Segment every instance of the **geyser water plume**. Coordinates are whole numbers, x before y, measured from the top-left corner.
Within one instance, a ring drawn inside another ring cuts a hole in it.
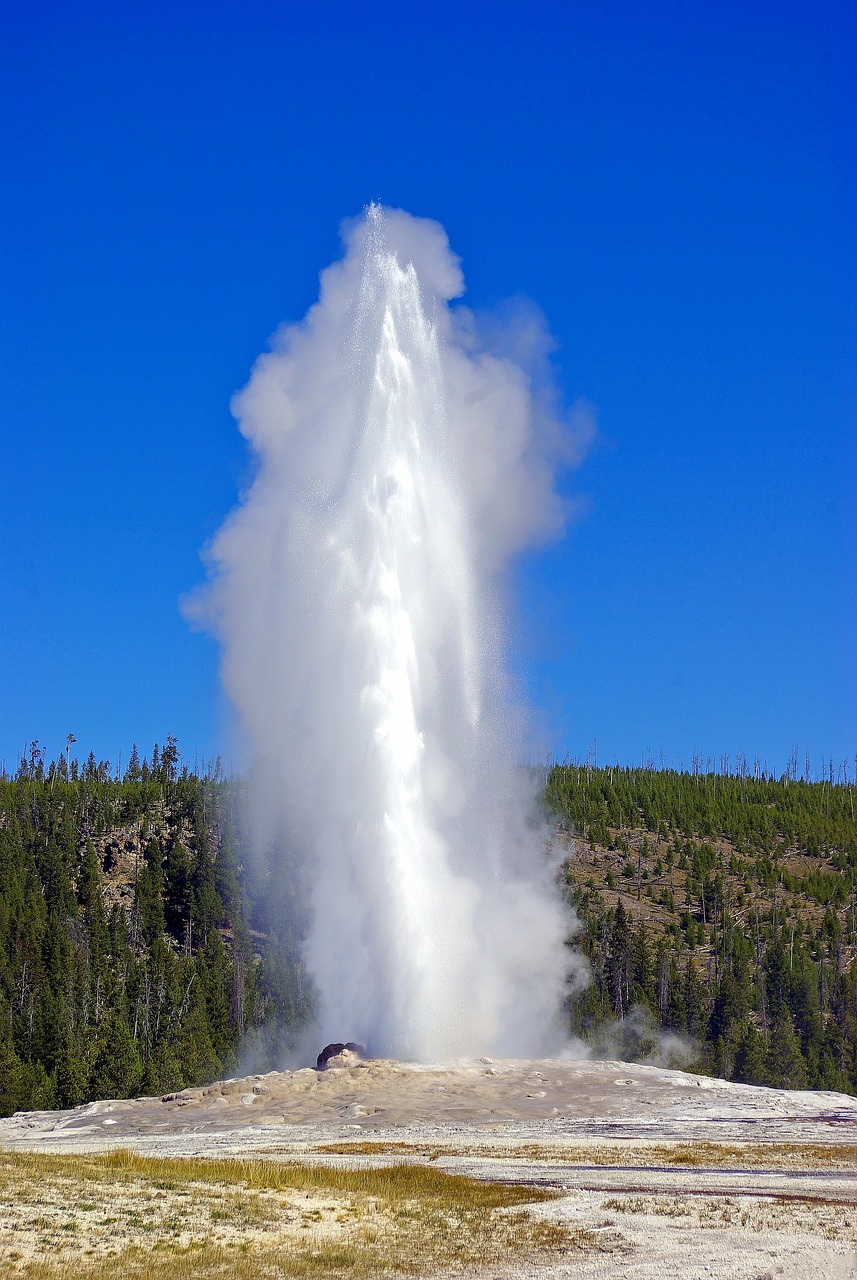
[[[322,274],[320,299],[302,323],[282,329],[235,403],[236,416],[259,461],[255,480],[211,547],[212,580],[198,607],[222,640],[222,677],[252,747],[264,763],[265,793],[258,799],[273,820],[285,821],[302,856],[311,902],[304,957],[317,989],[319,1040],[360,1040],[372,1053],[427,1060],[476,1052],[528,1054],[546,1051],[558,1036],[557,1015],[569,976],[568,919],[542,841],[527,820],[528,803],[502,662],[501,577],[512,553],[560,529],[566,513],[553,485],[553,466],[571,436],[555,415],[546,382],[537,391],[545,334],[529,311],[495,332],[489,351],[471,314],[448,304],[464,289],[459,267],[439,224],[375,206],[345,230],[345,257]]]

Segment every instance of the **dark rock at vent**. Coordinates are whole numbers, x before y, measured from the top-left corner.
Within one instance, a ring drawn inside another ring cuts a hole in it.
[[[333,1042],[325,1046],[318,1056],[316,1066],[316,1070],[325,1070],[329,1066],[345,1066],[354,1065],[366,1056],[365,1046],[354,1042]]]

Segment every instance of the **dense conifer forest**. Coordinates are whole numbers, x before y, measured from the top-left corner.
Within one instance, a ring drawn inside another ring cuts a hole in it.
[[[582,927],[575,944],[588,959],[592,981],[569,1006],[573,1031],[613,1056],[669,1055],[671,1034],[686,1040],[688,1066],[741,1082],[793,1088],[809,1087],[857,1092],[857,927],[857,827],[854,816],[854,789],[844,765],[820,782],[798,777],[796,759],[779,779],[750,771],[739,757],[737,770],[679,772],[646,768],[554,767],[547,775],[544,796],[564,856],[563,875]]]
[[[269,884],[244,874],[239,820],[244,780],[223,777],[219,761],[200,774],[181,766],[176,741],[172,738],[142,761],[135,747],[122,775],[92,756],[81,766],[66,752],[48,766],[36,742],[14,777],[0,776],[0,1115],[24,1108],[68,1107],[100,1097],[131,1096],[177,1090],[238,1070],[272,1067],[282,1056],[291,1034],[304,1023],[309,1007],[295,938],[284,928],[281,895],[290,892],[287,877]]]
[[[239,818],[247,782],[223,775],[219,761],[199,771],[183,764],[174,738],[142,760],[135,747],[123,771],[91,756],[81,765],[68,749],[50,764],[35,742],[13,776],[0,775],[0,1115],[26,1108],[68,1107],[100,1097],[174,1091],[237,1071],[275,1067],[311,1013],[311,991],[301,970],[295,883],[280,849],[277,877],[249,873]],[[857,1091],[856,828],[848,773],[817,783],[798,778],[792,767],[779,779],[738,770],[680,772],[562,765],[546,771],[542,798],[554,853],[562,865],[558,890],[567,894],[581,925],[572,945],[587,959],[592,981],[568,1000],[569,1029],[599,1052],[644,1059],[683,1052],[686,1066],[751,1083]]]

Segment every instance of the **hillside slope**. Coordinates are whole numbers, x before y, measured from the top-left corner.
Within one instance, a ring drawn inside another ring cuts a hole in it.
[[[680,1054],[683,1046],[661,1035],[662,1031],[685,1037],[685,1059],[724,1078],[787,1087],[857,1089],[857,973],[855,967],[857,884],[857,835],[851,786],[799,780],[632,769],[556,766],[547,775],[544,800],[556,827],[567,891],[583,926],[575,942],[590,961],[593,982],[569,1008],[573,1029],[597,1047],[628,1056]]]
[[[59,759],[47,766],[36,745],[13,777],[0,776],[0,1115],[22,1108],[68,1107],[95,1099],[174,1091],[244,1069],[278,1068],[311,1012],[312,992],[300,962],[301,907],[287,846],[267,851],[278,872],[249,874],[238,817],[247,782],[223,778],[216,764],[202,777],[182,767],[174,739],[146,761],[134,752],[121,778],[108,762]],[[855,925],[857,838],[851,786],[781,779],[557,766],[544,779],[544,798],[564,892],[576,908],[581,926],[572,943],[588,960],[592,981],[568,1001],[568,1028],[602,1056],[667,1062],[745,1082],[857,1092],[857,978]]]
[[[240,1045],[247,1064],[268,1067],[280,1059],[283,1030],[301,1023],[307,1011],[295,938],[282,929],[276,896],[251,883],[243,871],[238,812],[243,782],[223,779],[218,769],[202,778],[180,768],[175,741],[141,762],[135,750],[121,780],[107,762],[69,763],[64,755],[47,767],[35,749],[13,778],[0,777],[0,1115],[21,1108],[71,1106],[97,1098],[182,1089],[234,1070]]]

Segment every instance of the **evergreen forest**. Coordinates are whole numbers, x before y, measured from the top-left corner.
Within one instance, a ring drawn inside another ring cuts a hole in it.
[[[277,1068],[312,1014],[312,992],[300,962],[301,916],[297,883],[285,848],[265,850],[278,875],[261,872],[245,846],[240,819],[248,781],[224,774],[219,761],[190,770],[172,737],[142,760],[135,746],[126,767],[71,757],[71,734],[66,750],[50,763],[35,741],[13,775],[0,774],[0,1112],[75,1106],[93,1099],[173,1092],[236,1072]],[[790,767],[782,777],[753,776],[743,768],[700,771],[555,765],[539,779],[548,850],[559,868],[557,891],[566,895],[578,918],[569,945],[586,958],[589,982],[569,988],[567,1015],[570,1032],[605,1056],[665,1061],[747,1083],[857,1091],[857,827],[848,775],[811,782]]]
[[[282,924],[296,915],[283,900],[294,894],[284,857],[275,857],[279,876],[254,878],[245,872],[239,819],[245,780],[224,777],[218,760],[200,774],[181,764],[173,737],[142,761],[135,747],[121,777],[108,762],[90,757],[82,766],[66,752],[48,766],[35,742],[13,778],[0,775],[0,1113],[71,1106],[99,1098],[164,1093],[238,1072],[278,1066],[306,1019],[311,1006],[299,959],[297,926]]]
[[[741,758],[733,772],[555,766],[545,776],[544,799],[563,858],[562,875],[580,924],[574,945],[588,958],[591,982],[570,1001],[571,1029],[604,1056],[657,1060],[672,1057],[694,1070],[745,1083],[857,1092],[857,827],[854,816],[854,790],[843,767],[820,782],[798,777],[794,758],[781,778],[749,773]]]

